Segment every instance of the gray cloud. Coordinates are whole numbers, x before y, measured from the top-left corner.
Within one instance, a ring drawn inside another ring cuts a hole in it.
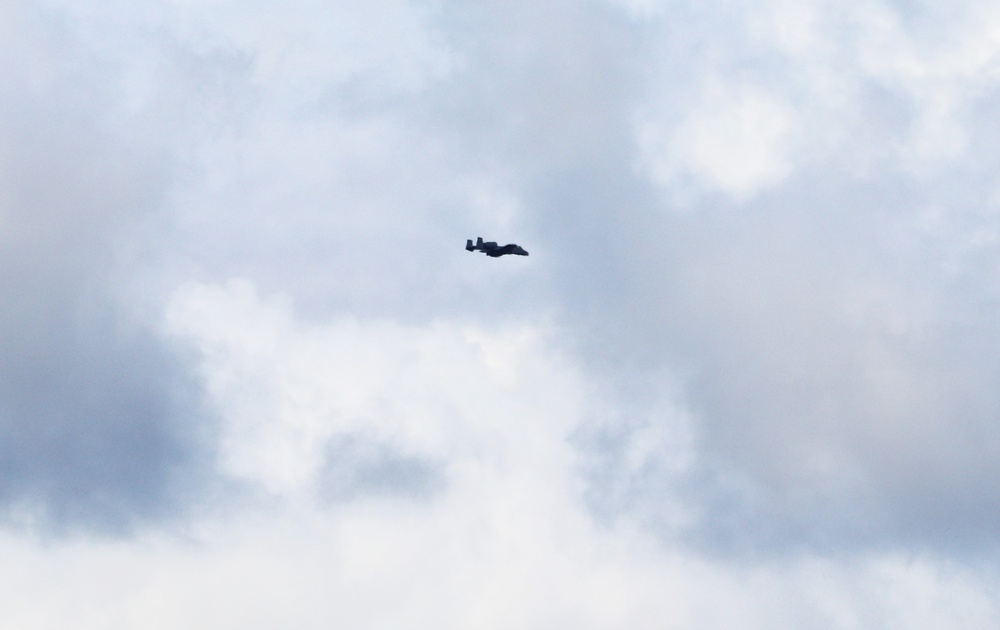
[[[408,497],[425,498],[445,489],[445,479],[440,467],[420,457],[404,454],[383,445],[379,445],[377,440],[360,436],[351,436],[332,440],[327,443],[324,466],[317,474],[317,494],[323,500],[333,503],[368,497],[404,498]]]
[[[601,289],[565,294],[568,316],[580,322],[598,369],[620,384],[664,365],[687,381],[685,399],[697,417],[701,471],[686,482],[689,501],[705,510],[696,537],[707,535],[721,545],[781,547],[802,545],[913,544],[943,548],[990,545],[995,532],[996,495],[984,480],[996,477],[995,431],[997,362],[995,253],[981,242],[992,242],[993,220],[981,208],[991,203],[946,178],[928,182],[904,176],[887,178],[876,184],[828,172],[808,176],[752,202],[730,203],[619,227],[630,250],[590,277]],[[648,504],[655,504],[661,494],[647,472]]]
[[[0,330],[0,494],[8,517],[19,523],[60,530],[80,525],[118,532],[143,519],[163,517],[175,508],[173,483],[197,455],[197,387],[155,335],[124,306],[123,272],[144,259],[136,255],[133,240],[159,207],[169,166],[154,147],[136,146],[119,133],[117,86],[121,76],[72,37],[60,24],[16,4],[6,10],[22,30],[6,42],[19,53],[8,62],[6,88],[0,96],[0,127],[5,138],[0,176],[5,183],[0,218]]]

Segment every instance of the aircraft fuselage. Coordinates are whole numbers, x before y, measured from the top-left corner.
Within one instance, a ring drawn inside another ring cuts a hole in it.
[[[525,249],[518,245],[514,244],[509,244],[501,246],[494,242],[484,242],[482,237],[478,237],[475,245],[471,240],[467,240],[466,251],[480,251],[490,257],[500,257],[506,255],[513,255],[528,256],[529,254]]]

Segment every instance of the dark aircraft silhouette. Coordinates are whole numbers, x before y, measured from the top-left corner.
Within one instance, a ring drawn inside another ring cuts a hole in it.
[[[518,245],[514,244],[508,244],[500,247],[496,242],[484,242],[482,237],[478,237],[477,241],[474,246],[472,240],[467,240],[466,251],[480,251],[491,257],[498,257],[510,254],[515,255],[526,256],[530,255],[527,251]]]

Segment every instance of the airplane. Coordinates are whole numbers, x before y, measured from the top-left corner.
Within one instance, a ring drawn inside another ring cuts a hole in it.
[[[498,257],[510,254],[524,256],[530,255],[525,249],[515,244],[508,244],[500,247],[496,242],[484,242],[482,237],[478,237],[475,246],[471,240],[467,240],[466,251],[480,251],[491,257]]]

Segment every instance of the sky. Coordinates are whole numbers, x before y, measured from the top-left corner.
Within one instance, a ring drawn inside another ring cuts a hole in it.
[[[1000,623],[1000,126],[1000,10],[992,1],[642,0],[454,1],[0,0],[0,628],[106,628],[763,629],[996,628]],[[525,246],[531,256],[493,259],[463,249],[475,237]]]

